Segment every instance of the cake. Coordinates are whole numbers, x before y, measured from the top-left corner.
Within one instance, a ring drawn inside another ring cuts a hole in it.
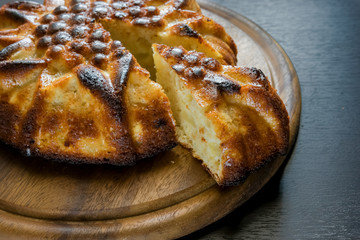
[[[235,43],[222,27],[211,19],[204,16],[195,0],[129,0],[115,1],[63,0],[45,0],[44,4],[32,2],[15,2],[4,5],[0,11],[0,140],[19,149],[27,156],[38,156],[73,163],[105,163],[117,165],[133,165],[138,161],[170,149],[179,143],[191,150],[194,156],[200,160],[219,185],[236,185],[250,173],[278,155],[286,152],[289,138],[288,117],[284,105],[261,71],[256,69],[235,67],[237,51]]]
[[[201,160],[203,164],[219,185],[227,186],[237,184],[252,172],[277,156],[286,153],[289,142],[289,120],[285,106],[262,72],[255,68],[243,68],[220,64],[217,60],[208,57],[203,53],[192,51],[187,51],[181,47],[172,47],[156,44],[153,47],[155,64],[157,71],[157,82],[161,84],[168,96],[176,123],[176,129],[177,137],[180,143],[190,149],[195,157]]]

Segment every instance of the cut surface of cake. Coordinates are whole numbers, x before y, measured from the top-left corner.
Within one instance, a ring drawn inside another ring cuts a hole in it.
[[[237,184],[249,174],[280,154],[285,154],[288,148],[289,140],[289,118],[284,104],[261,71],[254,68],[245,68],[222,65],[216,60],[196,51],[188,51],[181,47],[170,47],[163,45],[153,44],[155,66],[157,71],[157,82],[161,84],[168,96],[176,123],[176,131],[179,142],[191,150],[194,156],[202,161],[204,166],[219,184],[224,186]]]

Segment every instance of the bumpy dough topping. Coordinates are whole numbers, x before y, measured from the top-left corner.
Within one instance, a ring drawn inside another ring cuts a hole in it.
[[[164,51],[161,53],[167,58],[173,58],[172,61],[177,62],[172,67],[176,72],[191,81],[197,81],[200,83],[206,83],[211,84],[216,87],[221,91],[234,92],[238,92],[241,88],[240,84],[228,78],[223,75],[216,73],[222,70],[222,65],[215,59],[206,57],[205,54],[199,52],[193,51],[188,51],[188,52],[183,49],[178,47],[170,48],[166,48],[163,46],[159,46],[159,48],[163,47]]]

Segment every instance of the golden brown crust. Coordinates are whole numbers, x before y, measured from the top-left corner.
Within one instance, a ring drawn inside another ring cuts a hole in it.
[[[235,154],[228,154],[228,156],[223,162],[223,174],[222,185],[234,185],[246,178],[251,172],[255,171],[271,160],[280,155],[284,155],[287,151],[289,143],[289,119],[284,104],[273,89],[267,92],[264,88],[258,87],[246,86],[241,89],[240,94],[244,95],[259,106],[255,111],[267,112],[271,112],[271,116],[277,122],[277,126],[273,127],[268,126],[267,120],[256,115],[248,114],[254,109],[241,109],[239,113],[249,118],[241,123],[247,125],[247,134],[236,133],[230,138],[223,142],[223,148],[235,149],[243,155],[242,159],[246,164],[240,164]],[[227,138],[227,134],[222,138]]]
[[[217,137],[221,140],[220,146],[222,153],[219,173],[210,171],[206,165],[206,160],[202,159],[204,165],[213,176],[220,186],[235,185],[248,176],[251,172],[256,170],[279,155],[286,153],[289,143],[289,118],[284,104],[262,72],[258,69],[227,66],[222,65],[214,59],[208,58],[204,54],[193,51],[187,51],[181,47],[170,48],[164,45],[155,45],[155,50],[167,61],[170,66],[181,78],[184,83],[191,91],[193,97],[204,110],[206,116],[213,123]]]

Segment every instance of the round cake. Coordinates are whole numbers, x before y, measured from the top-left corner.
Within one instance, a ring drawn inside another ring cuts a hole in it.
[[[132,165],[138,160],[153,156],[180,143],[191,150],[194,156],[202,160],[205,167],[220,185],[231,185],[240,182],[250,172],[258,168],[278,154],[283,154],[287,151],[289,133],[287,112],[276,92],[259,70],[234,68],[237,52],[235,43],[222,27],[211,19],[204,16],[195,0],[122,0],[118,1],[60,0],[45,0],[44,4],[32,2],[16,2],[5,5],[0,9],[0,140],[17,148],[28,156],[38,156],[73,163],[106,163],[118,165]],[[203,120],[201,124],[188,120],[191,114]],[[193,105],[182,104],[187,101]],[[252,134],[245,134],[249,130]]]

